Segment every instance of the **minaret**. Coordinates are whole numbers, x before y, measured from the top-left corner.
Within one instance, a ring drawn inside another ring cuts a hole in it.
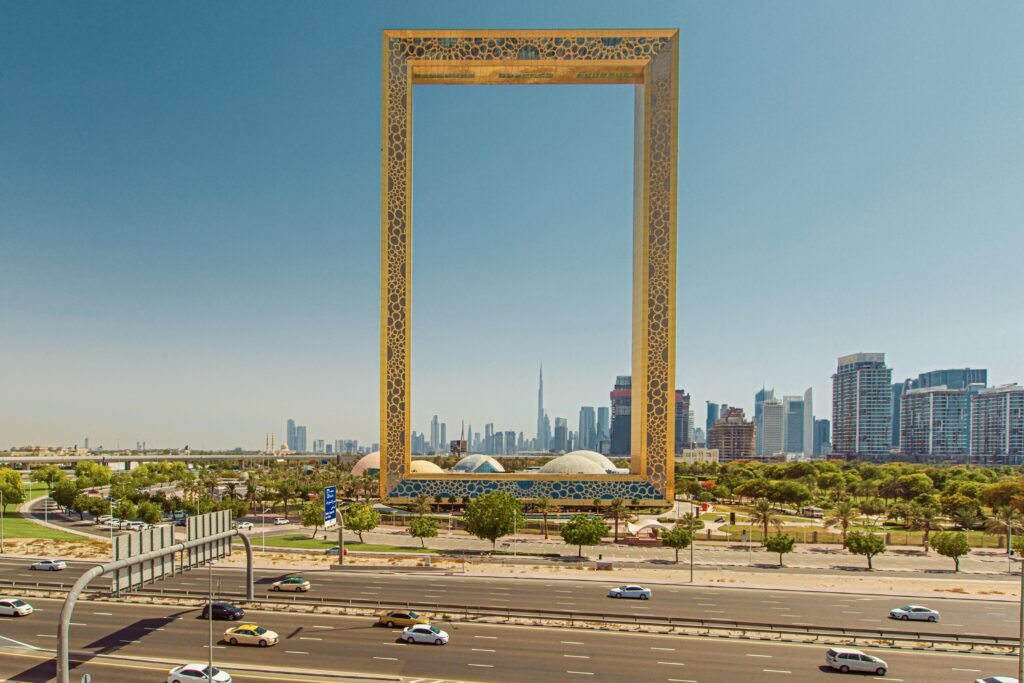
[[[539,377],[538,400],[537,427],[536,450],[541,451],[545,450],[547,446],[544,428],[544,418],[545,416],[543,404],[543,368],[541,363]]]

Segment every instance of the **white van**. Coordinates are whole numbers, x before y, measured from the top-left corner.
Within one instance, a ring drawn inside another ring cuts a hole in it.
[[[870,672],[882,677],[886,674],[888,667],[885,661],[856,649],[838,648],[827,649],[826,656],[826,663],[829,667],[842,673],[855,672]]]

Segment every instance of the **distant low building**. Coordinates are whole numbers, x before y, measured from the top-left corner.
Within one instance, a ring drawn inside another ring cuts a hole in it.
[[[676,462],[680,462],[686,464],[700,464],[713,463],[717,464],[719,461],[719,453],[718,449],[712,448],[689,448],[684,450],[681,454],[676,455]]]
[[[754,459],[756,455],[756,428],[753,422],[745,420],[745,414],[742,409],[729,407],[722,412],[720,418],[712,427],[708,440],[708,447],[718,451],[721,462],[742,459]]]

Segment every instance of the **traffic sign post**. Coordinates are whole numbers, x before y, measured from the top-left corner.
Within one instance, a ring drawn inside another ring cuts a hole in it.
[[[329,486],[324,488],[324,528],[327,529],[333,528],[337,523],[337,486]]]

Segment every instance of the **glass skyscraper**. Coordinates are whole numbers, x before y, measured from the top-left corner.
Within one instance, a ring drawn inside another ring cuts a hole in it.
[[[892,370],[885,366],[885,353],[858,353],[839,357],[837,371],[833,376],[833,408],[832,431],[833,453],[847,457],[882,457],[888,455],[891,449],[892,409]]]

